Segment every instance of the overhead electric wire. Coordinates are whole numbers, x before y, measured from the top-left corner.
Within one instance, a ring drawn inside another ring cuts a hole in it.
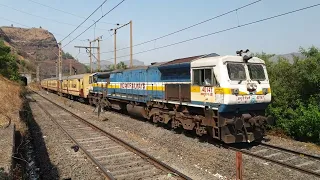
[[[189,26],[178,30],[156,38],[149,40],[146,41],[138,44],[133,45],[133,47],[139,46],[144,44],[148,43],[164,38],[172,35],[186,30],[202,24],[213,20],[224,16],[229,14],[233,12],[235,12],[241,9],[248,7],[261,1],[263,0],[258,0],[256,1],[255,1],[240,7],[229,11],[224,13],[208,19],[195,24]],[[129,49],[131,47],[129,46],[130,47],[121,48],[116,51],[120,51],[125,49]],[[102,54],[105,53],[110,53],[115,51],[109,51],[107,52],[102,52]]]
[[[71,15],[75,17],[82,18],[82,19],[86,19],[86,17],[80,16],[66,11],[59,9],[56,8],[42,3],[32,0],[28,0],[32,2],[48,8],[50,8],[63,13]],[[103,23],[112,25],[116,25],[115,23],[101,22],[99,23]],[[92,20],[94,19],[89,19]]]
[[[33,16],[39,18],[44,19],[55,22],[61,24],[63,24],[71,26],[78,26],[76,25],[64,22],[58,21],[57,20],[48,18],[41,16],[26,12],[12,7],[2,4],[0,4],[0,6],[3,6],[14,10],[22,13],[27,14],[31,16]],[[108,29],[97,28],[96,29],[102,30],[106,30]],[[87,28],[88,27],[82,26],[83,28]]]
[[[147,52],[156,50],[172,46],[180,44],[202,38],[213,35],[228,31],[239,28],[251,25],[265,21],[283,16],[301,11],[319,6],[320,6],[320,2],[319,4],[317,4],[294,10],[284,13],[258,20],[254,21],[244,24],[236,26],[235,26],[225,29],[207,34],[199,36],[185,40],[178,42],[170,44],[155,48],[138,52],[132,55],[145,53]],[[128,57],[131,55],[123,55],[125,56],[120,56],[116,58]],[[108,60],[112,60],[115,58],[109,58],[111,59],[106,59]]]
[[[67,44],[62,47],[64,47],[68,45],[72,42],[77,38],[87,31],[89,29],[98,22],[104,17],[114,10],[115,9],[126,0],[123,0],[120,2],[106,13],[100,17],[97,21],[87,28],[81,33],[73,39],[67,43]]]
[[[0,19],[2,19],[12,23],[14,23],[27,28],[32,28],[34,27],[23,24],[20,23],[6,18],[0,17]],[[48,31],[55,35],[61,36],[64,37],[65,35],[57,33],[50,31]],[[83,40],[77,39],[78,41],[82,41]]]
[[[85,20],[81,23],[72,31],[64,38],[59,42],[61,43],[63,41],[73,33],[83,24],[94,14],[97,10],[105,4],[108,0],[104,0],[102,4],[95,9]],[[95,21],[94,25],[96,23]]]

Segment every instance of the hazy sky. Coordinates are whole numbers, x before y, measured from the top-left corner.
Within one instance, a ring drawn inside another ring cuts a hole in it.
[[[320,6],[314,8],[275,19],[217,34],[174,46],[145,53],[134,55],[134,59],[142,60],[147,64],[158,61],[167,61],[178,58],[214,52],[221,55],[234,54],[237,49],[249,49],[253,52],[263,52],[280,54],[298,51],[300,46],[308,48],[312,45],[320,47],[320,39],[319,32]],[[108,30],[115,27],[114,23],[124,24],[133,20],[133,44],[144,42],[210,18],[234,9],[254,1],[254,0],[149,0],[127,0],[103,19],[103,23],[97,23],[96,28],[92,28],[66,47],[64,51],[69,52],[74,56],[78,57],[81,62],[87,63],[89,59],[83,48],[80,52],[74,45],[89,46],[86,40],[102,35],[104,39],[101,44],[102,52],[113,51],[113,37]],[[22,26],[6,20],[15,21],[27,26],[35,27],[41,26],[53,33],[58,41],[67,35],[101,4],[104,0],[0,0],[0,26],[11,26]],[[177,42],[228,28],[300,8],[319,3],[319,0],[264,0],[246,8],[179,33],[141,46],[134,47],[134,53]],[[104,13],[121,1],[119,0],[108,0],[103,7],[99,10],[80,28],[68,38],[62,42],[63,46],[89,26]],[[129,26],[118,30],[117,41],[117,48],[129,47]],[[38,4],[31,1],[39,2],[47,5],[77,15],[73,16]],[[113,61],[114,53],[103,53],[100,59]],[[2,5],[6,5],[44,18],[33,16],[10,9]],[[117,52],[117,56],[129,55],[129,49]],[[128,60],[129,56],[117,60]]]

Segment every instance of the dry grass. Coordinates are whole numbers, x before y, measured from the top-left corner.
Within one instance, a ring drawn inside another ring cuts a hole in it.
[[[0,118],[0,124],[5,124],[9,121],[5,117],[11,118],[11,122],[16,123],[19,127],[19,123],[18,114],[23,102],[20,96],[21,90],[21,86],[17,83],[15,83],[1,76],[0,77],[0,84],[1,88],[0,95],[0,113],[2,118]]]
[[[33,82],[29,84],[28,83],[28,88],[34,91],[39,91],[41,88],[40,84]]]
[[[47,30],[39,28],[30,28],[32,29],[26,28],[8,27],[1,27],[1,28],[8,37],[15,37],[15,40],[29,41],[40,40],[50,39],[53,37],[52,34],[47,31]]]

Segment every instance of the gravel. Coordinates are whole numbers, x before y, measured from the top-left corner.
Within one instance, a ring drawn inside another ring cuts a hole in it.
[[[84,153],[80,151],[76,152],[70,147],[74,144],[73,143],[46,114],[42,111],[38,105],[31,101],[30,104],[35,122],[31,128],[32,132],[38,135],[33,137],[36,144],[35,149],[37,152],[41,175],[41,179],[65,179],[69,178],[74,179],[105,179],[95,165],[86,157]]]
[[[111,111],[107,111],[102,113],[99,118],[95,112],[93,107],[77,102],[68,100],[51,93],[47,94],[43,92],[42,94],[64,106],[71,111],[86,119],[92,123],[143,150],[176,169],[194,179],[235,179],[236,172],[235,161],[235,152],[218,146],[216,143],[212,143],[199,138],[191,133],[181,133],[161,127],[149,122]],[[258,159],[243,154],[243,179],[316,179],[316,177],[307,175],[275,164]],[[319,148],[310,148],[310,144],[281,138],[269,135],[270,139],[269,143],[276,145],[281,145],[287,148],[297,150],[306,151],[311,154],[319,154]]]
[[[4,178],[9,176],[11,163],[11,159],[13,147],[13,124],[11,124],[11,125],[5,128],[0,128],[0,169],[0,179],[4,179]]]

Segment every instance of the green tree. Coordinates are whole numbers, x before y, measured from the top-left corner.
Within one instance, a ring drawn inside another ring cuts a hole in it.
[[[121,62],[117,64],[116,67],[118,69],[127,69],[127,65],[124,64],[124,62]],[[113,65],[109,65],[109,69],[111,70],[115,70],[115,66],[112,64]]]
[[[62,51],[62,58],[65,59],[75,59],[70,53],[66,52],[66,53]]]
[[[11,53],[10,55],[11,50],[10,47],[5,46],[4,41],[2,40],[0,40],[0,74],[7,78],[8,78],[12,80],[19,80],[18,64],[15,58]]]
[[[255,55],[266,61],[267,68],[271,86],[272,94],[272,102],[267,109],[266,113],[276,118],[277,122],[276,128],[281,128],[289,135],[297,139],[306,141],[319,142],[320,130],[320,105],[320,51],[316,47],[312,47],[307,50],[300,48],[300,51],[307,59],[299,59],[298,57],[294,57],[294,62],[290,63],[287,59],[281,58],[276,62],[272,62],[268,59],[273,56],[262,53]]]

